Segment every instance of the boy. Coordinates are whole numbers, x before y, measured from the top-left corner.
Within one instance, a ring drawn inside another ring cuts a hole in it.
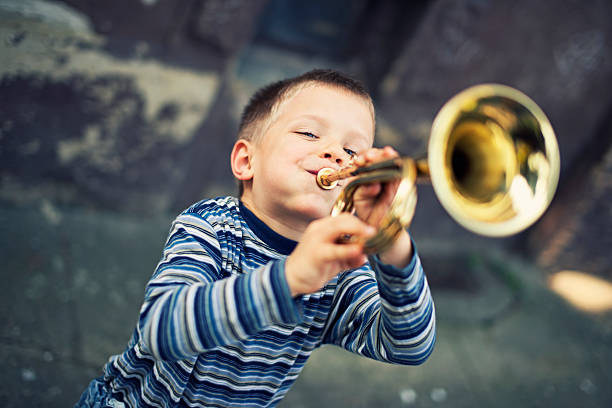
[[[317,70],[270,85],[256,93],[243,112],[238,139],[231,153],[231,168],[241,185],[240,200],[228,196],[200,202],[183,212],[173,223],[160,263],[148,284],[137,327],[125,352],[108,360],[103,377],[92,381],[76,406],[147,406],[256,407],[277,405],[293,383],[313,350],[323,344],[335,344],[370,358],[400,364],[420,364],[431,354],[435,337],[435,318],[433,304],[424,274],[408,233],[404,231],[388,251],[366,258],[359,240],[341,244],[338,239],[348,234],[362,240],[374,234],[376,222],[384,215],[397,186],[393,184],[362,186],[355,196],[356,215],[328,216],[342,186],[327,191],[316,186],[316,172],[323,167],[344,168],[351,160],[361,165],[395,156],[393,148],[372,149],[375,125],[372,101],[361,84],[335,71]]]

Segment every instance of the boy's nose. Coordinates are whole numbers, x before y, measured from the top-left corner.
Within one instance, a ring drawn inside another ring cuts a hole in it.
[[[336,163],[337,165],[342,167],[347,161],[349,159],[342,156],[347,156],[346,151],[345,153],[343,149],[340,153],[340,151],[331,150],[331,149],[322,153],[322,157],[326,159],[330,160]]]

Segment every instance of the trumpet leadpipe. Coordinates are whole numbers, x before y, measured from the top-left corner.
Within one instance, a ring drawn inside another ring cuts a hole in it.
[[[351,177],[357,176],[361,174],[375,172],[373,171],[396,170],[401,169],[402,163],[402,158],[395,158],[393,159],[387,160],[363,166],[353,165],[337,170],[332,168],[326,167],[319,170],[316,178],[318,186],[323,189],[332,189],[337,186],[338,181]]]
[[[316,180],[319,187],[323,189],[331,189],[335,188],[338,183],[337,181],[353,176],[354,171],[358,168],[355,166],[351,166],[340,170],[335,170],[332,168],[326,167],[319,170],[317,174]]]

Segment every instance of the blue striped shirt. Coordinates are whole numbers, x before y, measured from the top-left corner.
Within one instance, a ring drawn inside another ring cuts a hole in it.
[[[197,203],[179,215],[173,223],[160,261],[146,289],[137,327],[123,354],[111,357],[104,370],[105,390],[128,406],[183,407],[264,407],[277,405],[299,374],[311,352],[323,344],[334,344],[361,355],[386,362],[402,364],[420,364],[431,354],[435,339],[435,318],[433,302],[418,256],[404,269],[383,265],[374,258],[360,268],[342,272],[318,292],[292,298],[284,273],[284,261],[297,244],[277,234],[260,221],[234,197],[222,197]]]

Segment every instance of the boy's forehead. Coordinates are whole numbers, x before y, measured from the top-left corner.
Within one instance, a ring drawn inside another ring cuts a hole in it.
[[[311,82],[309,83],[298,84],[287,90],[278,103],[279,110],[300,96],[307,97],[306,95],[315,97],[327,97],[327,98],[336,96],[340,98],[350,98],[363,104],[371,111],[372,115],[374,110],[370,108],[372,104],[368,98],[357,94],[339,86]]]
[[[372,102],[367,98],[337,86],[315,83],[308,83],[304,84],[299,84],[290,89],[277,104],[271,113],[270,121],[274,122],[281,117],[289,119],[301,117],[306,118],[317,119],[317,115],[309,110],[308,101],[316,100],[325,103],[335,96],[339,98],[349,98],[361,104],[369,114],[368,119],[372,126],[372,130],[367,132],[372,142],[374,135],[375,116],[374,109]],[[357,116],[359,112],[356,110],[355,115]],[[339,105],[334,106],[339,108]]]

